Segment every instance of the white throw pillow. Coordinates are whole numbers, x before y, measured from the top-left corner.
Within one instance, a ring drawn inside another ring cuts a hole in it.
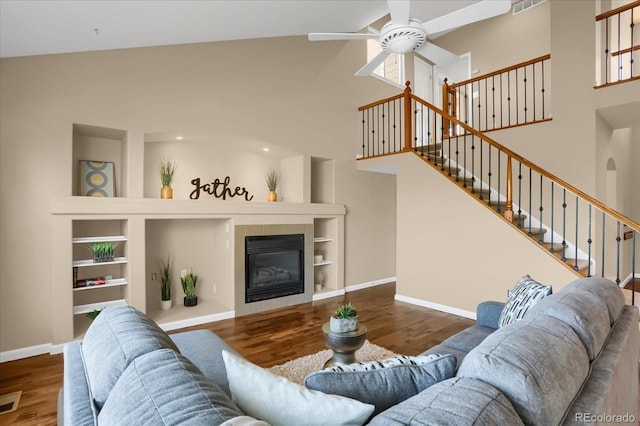
[[[342,426],[363,425],[374,411],[374,406],[341,396],[329,395],[319,391],[309,390],[282,377],[273,374],[235,355],[223,350],[222,354],[227,372],[227,376],[233,400],[245,414],[275,425]]]

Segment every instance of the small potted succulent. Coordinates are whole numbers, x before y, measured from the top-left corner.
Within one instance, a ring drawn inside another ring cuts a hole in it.
[[[93,255],[93,263],[109,262],[114,260],[114,244],[111,242],[96,242],[91,244],[91,248]]]
[[[161,161],[159,170],[160,172],[160,177],[162,185],[161,192],[161,199],[173,199],[173,190],[171,186],[172,181],[176,168],[176,164],[168,160],[166,161]]]
[[[357,329],[358,318],[357,309],[350,302],[346,304],[339,304],[336,309],[336,310],[330,319],[330,330],[333,332],[344,333],[353,331]]]
[[[270,202],[277,202],[277,192],[276,192],[280,177],[278,172],[272,168],[266,173],[265,178],[265,182],[268,189],[268,195],[267,200]]]
[[[167,310],[171,308],[171,286],[170,263],[170,258],[168,258],[167,263],[161,262],[161,296],[162,302],[161,306],[163,310]]]
[[[189,307],[196,306],[197,304],[196,287],[198,276],[193,274],[192,271],[181,278],[183,290],[185,295],[184,300],[184,306]]]

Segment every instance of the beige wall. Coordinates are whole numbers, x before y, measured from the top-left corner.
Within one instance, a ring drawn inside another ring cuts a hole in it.
[[[475,313],[477,304],[485,300],[506,300],[506,293],[523,275],[528,274],[538,281],[550,285],[557,290],[576,278],[572,272],[558,262],[547,252],[534,244],[481,203],[457,187],[441,174],[412,154],[406,154],[392,158],[398,169],[398,184],[397,197],[398,205],[397,228],[398,239],[397,264],[397,294]]]
[[[356,78],[352,75],[365,61],[365,47],[359,42],[309,43],[305,37],[281,38],[4,59],[0,60],[0,185],[2,197],[0,215],[0,352],[51,343],[51,301],[52,293],[50,248],[71,241],[51,241],[50,197],[72,195],[72,123],[78,123],[127,130],[128,168],[123,172],[129,197],[155,192],[148,188],[144,162],[144,135],[165,132],[180,132],[230,136],[226,138],[212,137],[210,143],[221,147],[236,146],[247,139],[277,145],[296,154],[335,159],[335,203],[346,205],[345,234],[345,285],[357,284],[395,275],[394,256],[378,257],[380,248],[393,251],[395,243],[395,179],[391,176],[357,172],[354,159],[360,139],[357,106],[395,93],[396,89],[372,78]],[[238,158],[227,163],[215,159],[213,176],[239,176],[233,167]],[[188,177],[187,165],[182,163],[180,173]],[[248,179],[257,187],[257,177]]]

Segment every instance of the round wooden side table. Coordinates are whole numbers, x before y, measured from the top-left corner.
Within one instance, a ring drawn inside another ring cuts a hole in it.
[[[339,333],[331,331],[329,323],[325,323],[322,328],[325,338],[325,345],[334,351],[333,357],[326,361],[323,368],[331,367],[337,364],[348,364],[357,362],[355,356],[355,352],[362,347],[366,337],[367,327],[359,323],[357,329],[351,332]]]

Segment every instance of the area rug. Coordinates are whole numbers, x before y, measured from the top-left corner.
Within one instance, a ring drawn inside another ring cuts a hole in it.
[[[284,377],[293,382],[300,384],[304,384],[304,378],[312,372],[321,370],[325,362],[333,356],[333,353],[329,348],[310,355],[304,356],[270,368],[269,371],[277,375]],[[375,361],[396,356],[397,354],[382,347],[371,343],[366,339],[363,345],[355,354],[358,361]]]

